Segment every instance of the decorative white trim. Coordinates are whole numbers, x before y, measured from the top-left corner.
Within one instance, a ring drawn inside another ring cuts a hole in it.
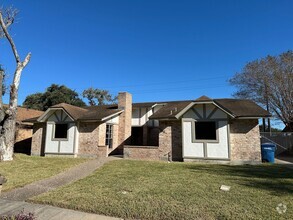
[[[55,112],[57,110],[61,110],[65,112],[73,122],[74,120],[67,111],[63,108],[50,108],[46,110],[45,113],[40,116],[37,120],[39,122],[45,122],[48,117],[46,119],[46,115],[47,116],[49,112],[53,111]]]
[[[191,108],[195,105],[202,104],[212,104],[216,106],[216,107],[224,112],[228,115],[232,117],[233,118],[234,118],[236,117],[232,114],[228,112],[224,109],[218,105],[213,101],[209,101],[207,102],[193,102],[191,103],[182,110],[176,115],[174,116],[178,119],[183,115]]]

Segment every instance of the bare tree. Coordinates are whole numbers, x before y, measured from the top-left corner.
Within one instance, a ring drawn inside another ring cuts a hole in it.
[[[239,98],[246,98],[254,100],[268,109],[274,116],[282,121],[289,130],[293,131],[293,51],[289,51],[276,56],[268,56],[264,58],[250,62],[246,65],[240,73],[235,74],[231,80],[230,78],[230,83],[238,88],[238,91],[233,95]]]
[[[10,86],[10,96],[8,108],[4,108],[3,104],[2,95],[0,97],[0,161],[6,161],[13,160],[13,152],[15,137],[15,128],[17,108],[18,96],[18,91],[20,82],[21,74],[23,70],[26,66],[30,60],[32,54],[28,53],[22,62],[17,50],[16,46],[8,30],[10,26],[14,23],[18,11],[11,7],[6,9],[0,8],[0,37],[7,39],[10,46],[15,59],[16,65],[13,80]],[[0,91],[2,91],[2,85],[4,73],[3,69],[1,67],[0,74]]]

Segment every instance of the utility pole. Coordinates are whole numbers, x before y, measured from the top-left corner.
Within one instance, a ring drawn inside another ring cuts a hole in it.
[[[269,107],[268,92],[267,83],[265,80],[265,96],[266,108],[269,113],[270,111],[269,112]],[[268,133],[269,131],[271,136],[271,127],[270,118],[268,118]]]

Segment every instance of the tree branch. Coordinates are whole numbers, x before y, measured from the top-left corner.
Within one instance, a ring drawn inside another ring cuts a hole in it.
[[[3,31],[5,36],[9,42],[11,46],[15,59],[18,65],[21,61],[20,60],[20,58],[15,45],[13,40],[7,30],[7,27],[3,19],[2,13],[0,10],[0,25]]]
[[[31,56],[31,52],[30,54],[29,52],[22,63],[23,68],[27,65],[30,60]]]

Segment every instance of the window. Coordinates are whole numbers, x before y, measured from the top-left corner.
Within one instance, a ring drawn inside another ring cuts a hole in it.
[[[113,142],[113,125],[107,124],[106,127],[106,138],[105,143],[106,141],[106,146],[109,146],[107,147],[112,148]]]
[[[217,140],[217,129],[216,122],[195,122],[195,139],[198,140]]]
[[[54,138],[59,139],[65,139],[67,138],[67,134],[68,126],[67,124],[55,124],[55,129]]]

